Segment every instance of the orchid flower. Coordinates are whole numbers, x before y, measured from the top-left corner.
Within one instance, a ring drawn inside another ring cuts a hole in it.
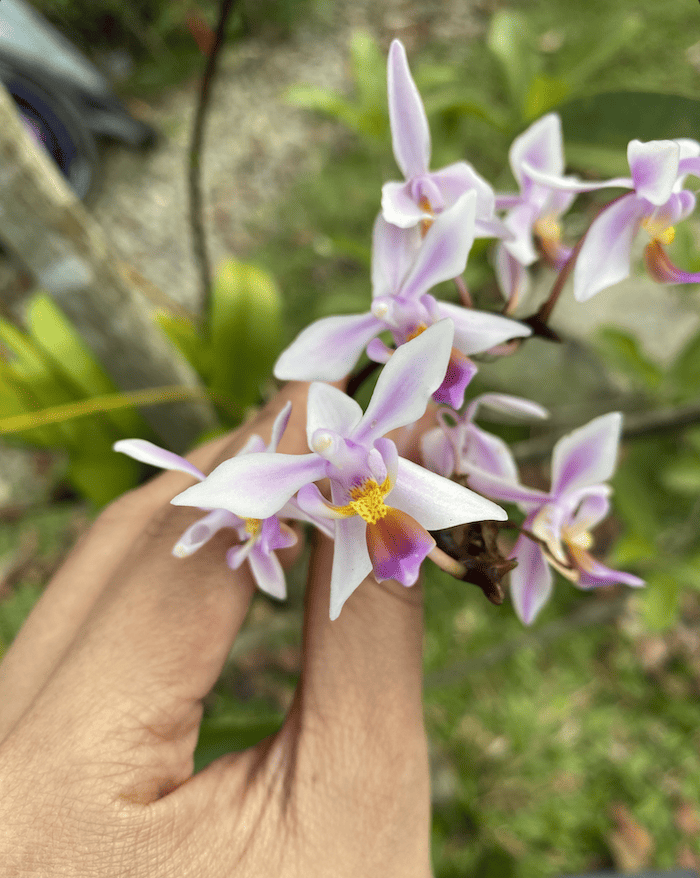
[[[394,352],[375,336],[386,330],[391,332],[395,345],[399,347],[440,320],[448,317],[455,326],[454,343],[447,374],[433,397],[458,409],[462,405],[465,388],[476,372],[476,366],[468,359],[469,355],[487,350],[511,338],[527,336],[532,332],[528,326],[500,316],[438,301],[426,292],[439,283],[463,274],[474,237],[475,193],[466,193],[453,206],[438,216],[422,240],[416,231],[397,228],[378,216],[373,233],[372,271],[372,305],[369,313],[323,318],[308,326],[280,356],[274,368],[274,376],[284,380],[339,380],[353,368],[365,347],[370,358],[385,364]]]
[[[609,187],[628,188],[634,190],[614,200],[598,214],[587,232],[576,261],[574,272],[574,296],[579,301],[585,301],[600,291],[628,277],[631,269],[631,248],[638,231],[643,228],[651,239],[645,248],[645,262],[650,276],[661,283],[700,283],[700,272],[686,272],[674,265],[663,248],[675,238],[675,225],[693,213],[696,202],[695,194],[683,186],[687,174],[700,175],[700,143],[687,139],[644,142],[635,139],[629,143],[627,153],[631,176],[598,183],[587,183],[576,179],[543,172],[528,165],[528,172],[538,182],[570,192],[583,192]]]
[[[293,498],[274,514],[261,519],[240,517],[226,509],[204,505],[200,508],[209,510],[207,514],[192,525],[184,532],[172,550],[174,556],[181,558],[188,557],[204,545],[222,528],[232,528],[241,542],[227,551],[226,562],[234,571],[247,559],[254,579],[261,590],[274,597],[282,599],[286,596],[284,572],[274,551],[292,546],[297,542],[297,535],[280,519],[294,519],[310,522],[332,537],[332,531],[324,520],[309,514],[300,508]],[[205,474],[183,457],[161,448],[148,441],[139,439],[129,439],[116,442],[112,448],[137,460],[162,469],[181,471],[202,482],[206,479]],[[266,446],[261,437],[253,434],[238,454],[273,454],[289,420],[292,403],[287,403],[274,422],[270,444]]]
[[[552,482],[550,492],[543,492],[518,484],[515,460],[505,463],[504,457],[492,471],[469,468],[468,482],[471,487],[498,500],[517,503],[527,515],[522,531],[510,555],[519,563],[510,575],[510,587],[515,611],[525,624],[531,623],[550,596],[553,586],[551,567],[582,589],[618,583],[636,587],[644,585],[644,581],[631,574],[610,569],[595,559],[587,551],[594,545],[591,531],[609,512],[611,488],[605,482],[612,476],[615,466],[622,422],[621,413],[612,413],[597,418],[560,439],[554,447],[552,461]]]
[[[473,398],[462,415],[444,407],[437,412],[438,427],[425,433],[421,439],[421,459],[427,468],[446,477],[466,474],[473,467],[498,475],[503,478],[517,481],[517,474],[511,454],[502,439],[480,428],[473,422],[481,405],[501,414],[538,418],[548,418],[548,411],[530,400],[499,393],[485,393]]]
[[[503,509],[463,487],[398,456],[395,444],[385,436],[389,431],[415,422],[423,413],[431,395],[444,379],[455,331],[450,320],[442,320],[397,350],[381,373],[365,414],[356,402],[336,388],[317,382],[310,386],[307,407],[307,441],[312,453],[301,455],[247,453],[224,462],[203,481],[174,498],[173,504],[224,508],[241,517],[265,518],[276,513],[297,492],[298,505],[311,515],[327,518],[335,528],[335,547],[331,580],[330,618],[336,619],[349,596],[372,570],[379,581],[392,577],[408,587],[416,582],[421,563],[436,544],[428,531],[476,520],[505,518]],[[323,496],[313,482],[326,478],[330,479],[330,501]]]
[[[391,44],[388,57],[388,100],[393,149],[396,161],[405,178],[405,182],[387,182],[382,188],[382,213],[386,221],[403,229],[422,225],[424,232],[436,216],[456,202],[465,193],[474,191],[476,198],[475,232],[478,237],[502,236],[505,230],[502,225],[494,216],[494,194],[490,185],[465,161],[454,163],[438,171],[429,171],[431,145],[428,121],[420,95],[410,72],[403,43],[396,39]]]
[[[496,209],[508,209],[503,225],[512,233],[512,238],[499,242],[496,257],[496,271],[498,282],[512,309],[527,287],[527,273],[525,267],[535,262],[538,256],[533,237],[539,241],[546,260],[553,268],[561,269],[573,251],[562,244],[559,217],[570,207],[576,193],[563,191],[535,180],[529,172],[531,168],[560,178],[564,171],[564,155],[560,116],[550,112],[536,122],[514,140],[509,151],[510,166],[520,189],[519,194],[496,194]]]

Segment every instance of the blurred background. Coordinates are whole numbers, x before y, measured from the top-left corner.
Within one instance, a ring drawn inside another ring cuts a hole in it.
[[[9,239],[0,258],[0,656],[67,551],[107,502],[148,475],[138,464],[110,451],[114,440],[135,435],[163,443],[149,411],[176,398],[202,437],[232,427],[271,390],[270,367],[280,350],[307,324],[321,316],[367,310],[370,240],[382,182],[399,177],[392,154],[386,107],[386,53],[392,38],[402,38],[431,122],[434,168],[465,158],[499,190],[515,189],[507,156],[511,139],[552,108],[562,115],[568,168],[592,178],[626,173],[627,141],[700,136],[700,7],[695,3],[541,2],[238,0],[228,20],[198,149],[192,147],[203,71],[215,40],[219,5],[211,0],[150,0],[136,5],[103,0],[36,0],[31,5],[88,60],[97,78],[81,107],[54,75],[23,70],[45,102],[33,111],[29,93],[12,92],[29,129],[60,164],[74,146],[82,171],[62,169],[83,200],[87,218],[105,239],[124,296],[148,303],[150,329],[169,344],[188,381],[153,381],[149,399],[119,381],[72,316]],[[640,593],[613,586],[584,594],[559,578],[553,598],[530,629],[524,629],[508,602],[495,607],[475,588],[432,569],[426,571],[426,710],[433,769],[435,871],[439,878],[536,878],[604,869],[700,868],[700,630],[700,303],[696,286],[658,286],[639,269],[632,278],[579,305],[567,287],[551,322],[563,341],[531,340],[512,356],[483,363],[472,387],[525,395],[551,408],[547,426],[486,425],[510,441],[539,438],[544,443],[606,411],[620,410],[647,427],[626,443],[615,480],[614,515],[596,535],[596,551],[612,565],[633,571],[649,582]],[[226,750],[248,746],[276,729],[292,696],[298,667],[304,564],[289,576],[290,599],[282,606],[258,594],[217,688],[209,698],[197,756],[198,768]],[[500,310],[490,242],[477,241],[465,275],[478,308]],[[693,217],[679,228],[669,254],[684,269],[700,271],[700,228]],[[576,241],[606,197],[581,196],[565,221],[564,237]],[[532,314],[551,288],[555,275],[541,266],[517,315]],[[523,465],[523,482],[547,486],[546,458],[534,454]],[[0,79],[9,88],[17,71],[2,53],[2,37],[12,31],[0,21]],[[210,285],[195,247],[203,227]]]

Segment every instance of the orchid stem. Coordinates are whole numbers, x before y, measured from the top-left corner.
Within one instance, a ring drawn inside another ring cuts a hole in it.
[[[467,308],[473,308],[473,301],[465,282],[461,276],[459,276],[454,278],[454,282],[460,296],[463,305]]]

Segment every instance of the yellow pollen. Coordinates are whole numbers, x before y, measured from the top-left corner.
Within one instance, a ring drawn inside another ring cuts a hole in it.
[[[567,544],[574,545],[581,549],[586,550],[590,549],[593,545],[594,541],[592,535],[586,530],[582,530],[578,532],[570,531],[564,534],[564,539]]]
[[[373,479],[366,480],[363,484],[350,490],[351,499],[348,505],[355,513],[359,515],[369,524],[374,524],[388,514],[388,508],[384,503],[384,498],[390,489],[388,476],[381,486]]]
[[[406,340],[407,342],[417,337],[421,334],[427,329],[426,325],[422,323],[408,335]]]
[[[257,536],[260,531],[262,522],[260,519],[250,518],[245,518],[245,532],[251,537]]]
[[[536,222],[534,228],[537,235],[545,241],[559,242],[561,238],[561,227],[557,221],[551,217],[543,217]]]
[[[670,245],[675,238],[675,229],[672,225],[664,228],[657,223],[652,222],[650,218],[645,218],[641,224],[652,240],[665,245]]]

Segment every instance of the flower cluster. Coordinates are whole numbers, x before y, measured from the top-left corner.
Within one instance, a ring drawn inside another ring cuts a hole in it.
[[[273,370],[276,378],[310,381],[306,423],[308,454],[281,454],[276,449],[289,417],[289,406],[277,417],[269,446],[255,435],[242,451],[206,476],[182,458],[140,440],[125,440],[114,447],[140,460],[190,474],[196,482],[172,500],[175,505],[199,507],[205,514],[181,538],[173,551],[179,556],[190,555],[222,528],[232,529],[237,541],[225,557],[234,570],[247,560],[261,590],[284,597],[284,575],[274,551],[292,545],[297,537],[285,522],[290,518],[311,523],[335,539],[330,612],[332,620],[367,575],[414,585],[425,557],[445,560],[434,532],[473,522],[500,522],[519,533],[499,569],[510,569],[510,591],[517,615],[529,625],[552,592],[553,569],[582,589],[613,583],[642,586],[637,576],[612,570],[593,558],[591,530],[608,514],[611,493],[607,483],[615,467],[622,421],[620,413],[605,415],[561,438],[554,447],[549,492],[521,484],[515,459],[504,441],[474,423],[481,407],[506,417],[545,418],[548,412],[534,402],[506,394],[485,393],[464,402],[481,353],[496,356],[515,349],[531,335],[534,322],[511,319],[528,288],[528,268],[541,257],[565,277],[573,266],[574,294],[580,302],[629,275],[632,241],[641,229],[650,237],[644,255],[650,275],[661,282],[696,282],[700,277],[673,266],[664,248],[673,238],[674,226],[693,211],[696,197],[684,186],[687,175],[700,176],[700,144],[686,140],[629,143],[630,177],[591,183],[566,175],[561,125],[558,115],[549,113],[513,141],[509,163],[519,191],[499,194],[465,160],[431,171],[431,139],[426,113],[400,41],[392,42],[388,60],[388,100],[393,151],[404,181],[385,182],[372,238],[371,293],[367,312],[320,319],[306,328],[280,356]],[[502,315],[475,310],[462,277],[475,238],[493,238],[496,276],[506,302]],[[627,190],[604,207],[576,247],[564,242],[561,219],[579,193],[614,187]],[[329,382],[343,379],[364,355],[381,370],[367,410]],[[438,425],[423,432],[420,465],[400,456],[391,432],[416,424],[429,410]],[[460,302],[438,299],[435,287],[453,280]],[[522,521],[510,521],[499,502],[515,504]]]

